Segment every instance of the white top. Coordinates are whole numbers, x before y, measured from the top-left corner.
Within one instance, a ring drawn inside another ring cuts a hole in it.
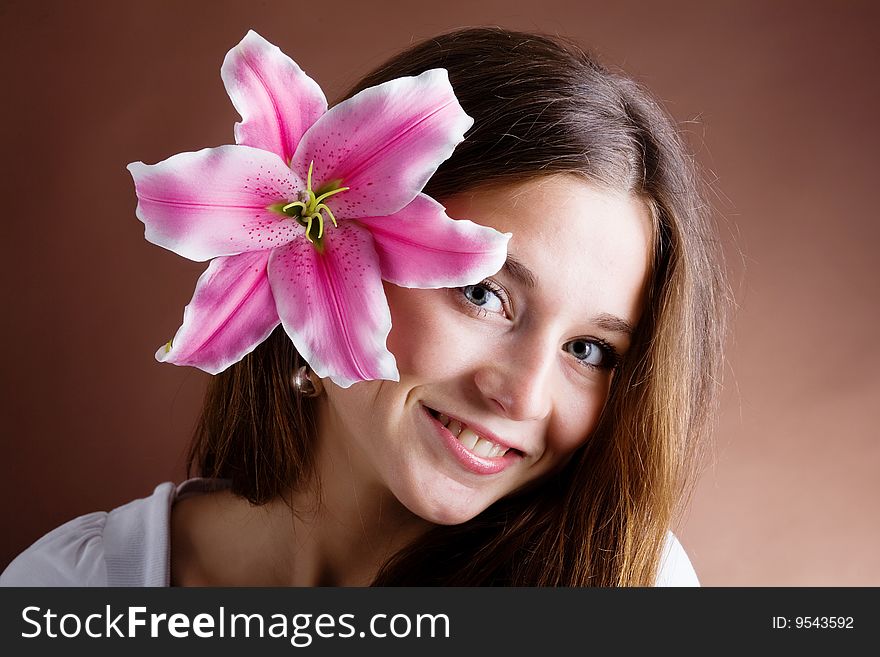
[[[0,586],[66,586],[165,587],[170,584],[170,514],[174,502],[184,496],[218,490],[228,486],[227,480],[191,479],[177,486],[170,482],[160,483],[149,497],[132,501],[109,512],[95,512],[78,517],[49,532],[14,559],[0,576]],[[699,586],[699,582],[688,556],[671,530],[667,536],[656,586]]]

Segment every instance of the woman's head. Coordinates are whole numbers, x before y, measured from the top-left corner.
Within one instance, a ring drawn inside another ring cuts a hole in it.
[[[491,351],[492,361],[479,373],[462,361],[451,380],[432,375],[429,389],[422,371],[429,358],[433,374],[443,373],[440,352],[455,354],[455,344],[436,322],[440,298],[495,303],[491,288],[448,291],[388,290],[394,326],[388,344],[401,365],[401,383],[367,382],[350,391],[328,390],[329,405],[353,410],[337,415],[349,423],[349,434],[362,427],[354,420],[374,415],[383,390],[415,390],[432,410],[453,414],[461,409],[501,437],[500,425],[520,442],[541,432],[512,428],[530,425],[545,410],[523,412],[514,379],[537,367],[531,381],[540,381],[550,367],[538,358],[540,340],[555,346],[551,353],[577,359],[600,347],[578,338],[601,337],[626,352],[617,370],[590,383],[588,396],[566,387],[568,373],[534,390],[534,400],[571,397],[576,409],[565,409],[564,429],[550,427],[535,444],[561,445],[549,466],[532,470],[535,476],[554,471],[555,508],[544,508],[547,497],[513,496],[530,528],[505,520],[493,539],[560,556],[551,581],[574,582],[586,576],[619,583],[647,581],[656,565],[660,544],[676,503],[692,449],[708,428],[720,359],[722,275],[691,165],[670,120],[640,87],[627,78],[610,73],[577,48],[549,38],[489,28],[459,31],[417,44],[362,80],[348,95],[397,77],[445,67],[463,109],[474,118],[474,127],[429,182],[424,191],[447,205],[451,217],[474,219],[514,233],[509,250],[519,259],[526,259],[561,310],[537,313],[542,329],[516,343],[492,317],[470,325],[462,317],[458,332],[468,334],[461,353]],[[297,363],[280,331],[251,355],[215,380],[193,456],[204,475],[233,476],[235,489],[257,502],[280,493],[282,483],[307,477],[312,455],[303,428],[315,422],[315,408],[298,400],[299,413],[273,409],[274,421],[238,416],[232,421],[220,409],[225,400],[255,396],[285,402],[286,373]],[[502,479],[506,485],[437,521],[457,522],[534,477]],[[573,317],[595,319],[598,314],[617,315],[635,328],[625,339],[587,322],[575,332]],[[392,468],[386,478],[409,475],[382,454],[377,458]],[[577,539],[563,548],[554,542],[573,531]],[[446,340],[444,349],[432,351],[432,341]],[[418,507],[419,499],[402,499],[409,507]],[[552,288],[553,273],[564,283]],[[528,452],[526,443],[511,445]]]
[[[388,346],[396,358],[401,380],[363,382],[342,390],[328,381],[320,405],[322,438],[346,445],[346,460],[368,480],[387,489],[416,515],[436,523],[453,524],[467,521],[504,496],[559,469],[591,434],[599,419],[618,360],[625,357],[632,339],[628,329],[637,325],[642,310],[652,248],[652,220],[646,205],[634,196],[607,192],[567,173],[469,191],[445,201],[449,213],[513,234],[508,248],[509,264],[485,282],[463,288],[426,290],[385,285],[393,322]]]

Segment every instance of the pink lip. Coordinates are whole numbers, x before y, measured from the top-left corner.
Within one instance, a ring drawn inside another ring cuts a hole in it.
[[[495,474],[504,470],[522,457],[520,453],[511,448],[505,455],[491,458],[478,456],[469,450],[441,423],[432,415],[428,407],[422,406],[424,412],[443,443],[464,468],[476,474],[487,475]],[[488,433],[484,434],[476,427],[469,425],[478,435],[484,436],[492,442],[496,442],[495,437]],[[510,447],[498,440],[496,443],[504,447]]]

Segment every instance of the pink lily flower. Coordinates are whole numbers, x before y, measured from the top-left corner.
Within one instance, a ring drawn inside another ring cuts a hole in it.
[[[289,56],[251,30],[227,55],[220,71],[225,87],[242,120],[235,125],[235,144],[178,154],[151,166],[138,161],[129,165],[138,197],[137,217],[145,224],[145,239],[195,261],[212,260],[198,282],[179,331],[156,355],[157,360],[219,373],[251,352],[279,323],[316,374],[344,387],[361,380],[382,379],[399,380],[395,359],[385,345],[392,324],[382,280],[404,287],[430,288],[472,285],[502,268],[510,236],[465,220],[450,219],[440,204],[421,192],[428,179],[462,139],[473,120],[460,108],[444,69],[429,70],[416,77],[401,78],[365,90],[328,110],[323,91]]]

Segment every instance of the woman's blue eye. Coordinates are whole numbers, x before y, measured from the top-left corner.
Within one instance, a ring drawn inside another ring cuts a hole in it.
[[[463,286],[462,291],[464,295],[470,303],[488,312],[499,313],[503,312],[503,304],[501,298],[485,284]]]
[[[584,365],[602,369],[610,369],[615,367],[618,361],[615,351],[610,347],[598,342],[582,339],[570,341],[562,347]]]

